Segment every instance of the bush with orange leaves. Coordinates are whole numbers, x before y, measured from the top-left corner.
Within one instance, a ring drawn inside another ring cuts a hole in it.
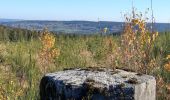
[[[51,63],[53,63],[54,59],[58,57],[60,54],[60,50],[56,48],[55,48],[54,44],[55,46],[55,36],[51,34],[51,33],[46,30],[48,29],[45,29],[42,34],[41,38],[40,39],[42,44],[42,48],[39,53],[39,60],[41,61],[39,61],[41,65],[44,69],[43,70],[45,74],[46,70]]]
[[[169,61],[164,65],[164,69],[169,72],[170,72],[170,55],[168,55],[166,59]]]
[[[138,15],[139,14],[135,14],[139,16],[134,17],[136,18],[126,17],[126,20],[125,25],[123,33],[121,37],[121,41],[120,46],[118,49],[115,54],[117,54],[117,57],[116,61],[118,61],[119,67],[125,67],[134,71],[138,72],[149,73],[156,65],[155,66],[156,60],[151,56],[154,45],[155,40],[158,35],[158,32],[150,32],[147,26],[146,20],[143,17],[142,19],[142,14]]]

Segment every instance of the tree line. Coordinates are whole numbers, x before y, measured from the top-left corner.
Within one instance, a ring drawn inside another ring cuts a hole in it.
[[[16,28],[9,27],[1,25],[0,26],[0,41],[9,41],[14,42],[18,41],[27,40],[28,41],[32,39],[37,38],[39,37],[41,32],[39,31],[31,30]]]

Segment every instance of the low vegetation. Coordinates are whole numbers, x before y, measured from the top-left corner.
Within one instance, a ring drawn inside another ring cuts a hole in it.
[[[150,32],[146,27],[146,22],[140,16],[139,18],[127,20],[125,30],[121,36],[107,35],[102,36],[100,35],[59,35],[51,34],[46,29],[42,32],[33,31],[17,29],[0,26],[0,100],[21,99],[26,99],[30,100],[35,99],[39,99],[39,84],[41,79],[45,73],[58,71],[67,68],[71,68],[78,67],[82,68],[89,67],[101,67],[120,68],[124,68],[129,69],[133,71],[145,73],[155,76],[157,80],[157,98],[163,100],[168,100],[170,91],[170,43],[169,45],[170,37],[170,33],[168,32],[161,33],[155,32]]]

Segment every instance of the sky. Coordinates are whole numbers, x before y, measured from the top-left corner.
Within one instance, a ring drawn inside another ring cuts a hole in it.
[[[131,13],[132,5],[132,0],[4,0],[0,0],[0,18],[15,19],[37,20],[68,20],[81,20],[94,21],[98,21],[98,19],[101,21],[124,21],[124,19],[123,15],[129,13]],[[170,5],[170,0],[153,0],[153,5],[154,15],[156,22],[170,22],[170,8],[169,3]],[[150,0],[133,0],[134,1],[134,5],[137,10],[144,13],[148,7],[149,9],[150,7]],[[152,16],[149,14],[152,12],[149,12],[148,17]]]

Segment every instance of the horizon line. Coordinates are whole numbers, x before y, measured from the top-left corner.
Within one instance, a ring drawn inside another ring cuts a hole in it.
[[[84,19],[80,20],[75,20],[77,19],[71,20],[62,20],[48,19],[20,19],[16,18],[18,19],[6,18],[0,18],[0,20],[12,20],[25,21],[79,21],[92,22],[118,22],[123,23],[126,21],[115,21],[111,20],[113,21],[109,20],[98,20],[100,21],[92,20],[82,20]],[[161,22],[159,21],[154,23],[161,23],[170,24],[170,22]],[[150,21],[148,21],[148,23],[153,23]]]

